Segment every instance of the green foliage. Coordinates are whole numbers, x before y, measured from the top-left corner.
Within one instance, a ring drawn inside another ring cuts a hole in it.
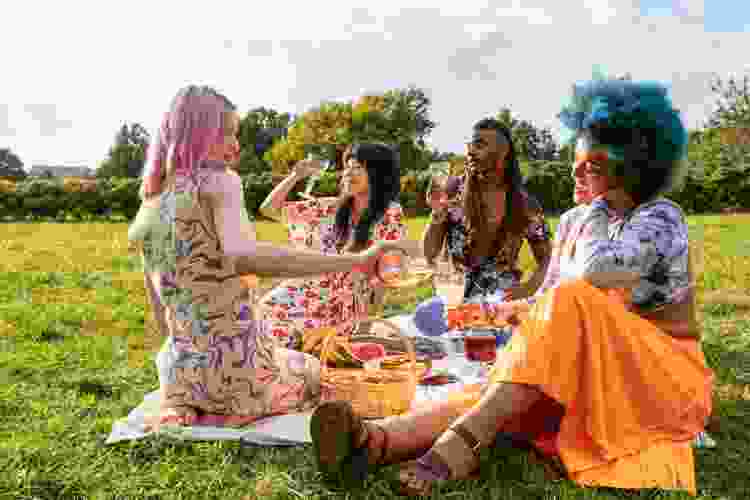
[[[93,189],[89,190],[70,189],[65,180],[58,178],[35,178],[17,183],[14,192],[4,193],[0,201],[0,211],[6,217],[16,220],[39,220],[43,219],[66,220],[90,220],[117,216],[132,220],[141,204],[138,195],[139,180],[131,178],[100,178],[89,182],[93,183]]]
[[[713,81],[711,87],[716,96],[715,108],[708,120],[708,126],[712,128],[719,127],[750,127],[750,75],[744,75],[741,82],[734,77],[724,80],[717,78]]]
[[[292,121],[292,116],[288,113],[281,113],[271,108],[259,107],[251,110],[241,119],[238,134],[238,141],[242,151],[237,169],[240,175],[270,173],[272,165],[263,157],[265,152],[271,148],[273,144],[279,141]]]
[[[501,109],[495,118],[502,123],[510,130],[519,160],[554,160],[558,158],[559,149],[549,129],[539,128],[529,121],[519,119],[514,117],[510,109],[506,107]]]
[[[239,164],[237,168],[238,173],[242,176],[252,174],[257,175],[266,173],[270,174],[271,168],[267,162],[261,158],[257,157],[253,151],[243,149],[240,155]]]
[[[110,149],[107,159],[97,168],[96,176],[100,178],[121,177],[138,177],[142,172],[145,164],[147,148],[150,140],[147,130],[141,125],[137,123],[125,123],[115,136],[115,143]]]
[[[429,165],[424,141],[436,124],[429,119],[430,101],[423,90],[413,87],[390,90],[381,95],[364,96],[354,103],[324,102],[297,118],[289,129],[287,137],[276,142],[270,150],[266,159],[273,165],[275,175],[286,175],[293,163],[302,159],[311,145],[346,145],[355,142],[382,142],[399,146],[402,172],[423,169]]]
[[[28,176],[23,168],[23,161],[9,148],[0,148],[0,179],[4,178],[9,179],[23,179]]]
[[[522,162],[522,168],[527,171],[525,182],[526,188],[542,205],[545,212],[560,213],[573,207],[573,200],[574,184],[571,174],[570,164],[558,161],[547,162],[543,161]]]

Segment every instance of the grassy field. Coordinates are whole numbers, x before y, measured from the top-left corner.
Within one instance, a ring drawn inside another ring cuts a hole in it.
[[[103,444],[114,420],[126,415],[158,383],[152,355],[157,343],[144,335],[144,292],[139,258],[128,254],[125,224],[0,224],[0,432],[0,499],[113,498],[121,499],[192,498],[391,498],[395,470],[391,468],[374,475],[364,491],[332,492],[319,481],[308,449],[265,449],[242,447],[237,443],[177,443],[158,438],[111,446]],[[748,498],[750,487],[750,385],[750,303],[750,217],[692,217],[693,236],[703,250],[698,266],[705,353],[718,378],[715,403],[719,427],[712,432],[719,448],[697,451],[698,483],[702,499]],[[523,454],[495,450],[493,459],[484,462],[482,481],[457,483],[436,493],[435,498],[554,499],[690,498],[683,494],[581,489],[567,482],[546,484],[541,468],[527,463]],[[259,224],[259,238],[284,242],[285,234],[280,225]],[[411,238],[418,238],[424,220],[409,220]],[[522,262],[528,270],[532,260],[525,249]]]

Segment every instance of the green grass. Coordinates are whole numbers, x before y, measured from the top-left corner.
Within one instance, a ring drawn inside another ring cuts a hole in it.
[[[161,437],[110,446],[103,446],[113,421],[124,416],[159,384],[152,357],[158,343],[144,334],[144,289],[138,259],[126,252],[126,225],[100,224],[21,224],[0,226],[0,417],[0,499],[146,498],[394,498],[395,467],[375,474],[363,491],[332,492],[319,480],[308,448],[272,449],[242,447],[237,443],[177,443]],[[690,219],[694,234],[702,234],[704,259],[698,286],[706,300],[702,307],[705,355],[717,375],[716,408],[720,428],[711,434],[718,442],[718,449],[696,451],[698,484],[701,499],[747,498],[750,487],[750,428],[750,310],[725,291],[748,295],[750,288],[750,266],[743,246],[750,236],[750,219],[738,217],[702,217]],[[483,465],[483,481],[460,482],[436,492],[435,498],[554,499],[690,498],[682,494],[644,491],[632,493],[603,489],[582,489],[568,482],[547,483],[539,466],[528,464],[525,454],[495,451]],[[277,224],[259,224],[259,237],[283,242],[284,232]],[[421,232],[423,220],[408,220],[410,237],[417,238]],[[525,249],[521,262],[529,270],[532,260]]]

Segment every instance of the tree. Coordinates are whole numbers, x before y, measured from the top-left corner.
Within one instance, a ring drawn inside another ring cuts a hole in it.
[[[498,112],[495,118],[510,130],[519,159],[528,161],[543,160],[551,161],[559,158],[559,148],[553,137],[551,132],[547,129],[541,129],[537,127],[529,121],[516,119],[509,108],[505,107]]]
[[[319,106],[307,111],[292,123],[285,138],[275,142],[267,155],[276,175],[285,175],[292,164],[303,158],[308,150],[315,147],[322,150],[333,149],[356,142],[382,142],[397,146],[400,152],[402,172],[412,171],[430,163],[424,159],[425,140],[436,124],[429,119],[430,100],[422,89],[411,86],[405,89],[390,90],[381,95],[366,95],[353,102],[324,102]]]
[[[249,111],[241,120],[238,135],[238,139],[242,151],[239,162],[238,170],[241,175],[252,173],[259,174],[270,171],[270,166],[263,158],[264,154],[271,148],[273,144],[287,135],[287,129],[294,118],[290,113],[281,113],[271,108],[259,107]]]
[[[23,163],[19,157],[9,148],[0,148],[0,178],[23,179],[27,177],[27,174],[23,168]]]
[[[709,117],[707,124],[708,128],[743,127],[750,127],[750,75],[745,75],[741,82],[732,77],[725,81],[717,76],[711,84],[711,89],[716,95],[716,107]]]
[[[145,164],[146,153],[150,139],[148,132],[143,126],[137,123],[124,123],[115,137],[114,144],[109,151],[108,157],[99,167],[96,173],[97,177],[137,177],[141,175]]]

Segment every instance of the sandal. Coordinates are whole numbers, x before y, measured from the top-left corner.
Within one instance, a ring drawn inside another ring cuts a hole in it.
[[[471,452],[474,462],[474,466],[468,466],[462,471],[457,474],[448,464],[441,454],[435,449],[441,445],[437,444],[418,460],[406,463],[399,473],[400,490],[401,494],[407,496],[430,496],[433,487],[451,480],[464,479],[479,479],[479,471],[480,452],[483,447],[482,443],[462,424],[458,423],[448,428],[462,440]]]
[[[369,472],[371,462],[380,466],[388,448],[388,434],[376,424],[365,425],[361,418],[357,416],[349,403],[344,401],[333,401],[323,403],[317,407],[311,419],[310,428],[314,453],[318,468],[327,479],[341,482],[360,484],[364,482]],[[383,435],[382,443],[379,447],[380,453],[375,461],[371,460],[369,446],[372,428],[378,429]]]

